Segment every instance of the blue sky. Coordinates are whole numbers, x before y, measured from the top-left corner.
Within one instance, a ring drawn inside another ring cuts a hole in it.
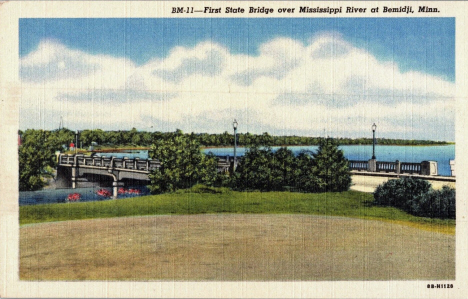
[[[326,31],[340,33],[344,39],[358,47],[363,48],[384,60],[395,60],[403,70],[417,70],[443,77],[451,81],[455,80],[455,18],[329,18],[317,19],[305,18],[285,19],[281,18],[271,19],[221,19],[20,19],[20,58],[36,49],[41,40],[48,39],[56,40],[72,48],[95,54],[108,54],[119,57],[126,57],[138,64],[143,64],[156,57],[165,57],[174,46],[193,46],[201,41],[209,39],[227,47],[234,53],[257,55],[259,45],[275,37],[289,37],[299,41],[306,42],[315,34]]]
[[[239,119],[244,132],[292,135],[351,137],[367,136],[370,124],[377,122],[383,138],[454,140],[455,18],[255,18],[231,19],[227,18],[175,19],[20,19],[20,57],[23,92],[19,128],[56,128],[61,115],[70,129],[100,128],[109,130],[137,128],[143,130],[174,131],[177,127],[187,132],[223,132],[229,129],[233,118]],[[109,119],[99,113],[112,109],[114,117]]]

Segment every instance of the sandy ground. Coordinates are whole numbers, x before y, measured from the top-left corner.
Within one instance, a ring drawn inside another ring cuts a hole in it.
[[[20,230],[20,278],[28,280],[194,280],[198,281],[231,280],[411,280],[446,280],[455,278],[455,236],[419,230],[415,228],[382,222],[347,218],[303,215],[261,215],[223,214],[217,215],[153,216],[72,221],[23,226]]]
[[[386,182],[392,178],[372,176],[352,175],[352,184],[350,189],[352,190],[371,193],[374,192],[377,186]],[[455,182],[430,181],[429,180],[434,189],[441,189],[445,184],[455,189]]]

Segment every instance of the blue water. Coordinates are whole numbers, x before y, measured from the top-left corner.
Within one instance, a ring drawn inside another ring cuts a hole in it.
[[[110,198],[105,198],[96,194],[99,189],[103,189],[108,190],[112,195],[112,188],[93,187],[93,188],[60,189],[49,189],[37,191],[25,191],[19,192],[19,206],[28,205],[32,205],[54,203],[64,203],[69,194],[78,193],[81,195],[79,202],[97,201],[108,200],[113,200]],[[129,189],[131,188],[140,190],[141,194],[138,195],[134,194],[118,194],[117,199],[122,199],[126,198],[146,195],[150,194],[149,189],[144,186],[138,186],[136,187],[130,187],[125,189]]]
[[[398,146],[376,145],[375,154],[378,161],[384,161],[393,162],[397,160],[401,162],[413,162],[418,163],[424,161],[438,161],[438,174],[442,176],[450,176],[451,174],[449,160],[455,159],[455,145],[435,146]],[[369,160],[372,156],[372,145],[345,145],[339,148],[343,150],[345,157],[349,160]],[[224,156],[228,155],[233,156],[234,152],[234,148],[211,148],[203,150],[206,153],[211,152],[215,155],[220,156]],[[304,150],[316,151],[319,146],[290,146],[289,148],[296,154],[298,154]],[[237,148],[236,152],[238,156],[243,156],[247,148]],[[280,147],[272,147],[273,151]]]
[[[125,158],[125,157],[129,158],[133,158],[148,159],[148,151],[146,150],[124,150],[126,151],[122,151],[110,153],[97,153],[96,156],[104,156],[108,157],[113,156],[119,158]]]

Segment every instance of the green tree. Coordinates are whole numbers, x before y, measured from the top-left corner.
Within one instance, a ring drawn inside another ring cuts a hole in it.
[[[313,159],[312,152],[304,150],[297,156],[297,172],[298,170],[297,176],[295,179],[295,186],[296,188],[306,192],[312,192],[316,191],[316,186],[314,176],[314,171],[313,171],[315,164]]]
[[[253,189],[260,190],[272,190],[272,167],[271,163],[273,159],[273,153],[271,148],[267,147],[261,149],[257,147],[250,147],[241,158],[234,177],[236,187],[241,190]]]
[[[73,142],[75,138],[75,133],[72,131],[66,128],[61,128],[63,129],[59,129],[52,131],[49,132],[51,133],[47,133],[47,140],[48,146],[50,146],[54,151],[57,150],[63,150],[65,145],[66,148],[72,140]]]
[[[153,193],[157,193],[172,192],[178,189],[186,189],[198,184],[212,185],[217,179],[217,162],[214,156],[204,155],[201,151],[199,142],[195,139],[183,134],[179,129],[171,139],[160,140],[156,140],[149,151],[150,157],[160,161],[161,166],[150,174],[151,184],[150,188]]]
[[[84,147],[90,146],[92,142],[95,142],[99,144],[103,144],[106,140],[106,135],[103,130],[99,129],[94,129],[96,130],[84,130],[80,132],[79,137],[79,141],[81,141],[82,142]]]
[[[54,153],[59,148],[54,137],[50,131],[27,129],[22,135],[23,144],[18,148],[19,162],[19,191],[33,191],[41,189],[46,185],[44,178],[48,176],[52,176],[52,173],[48,170],[56,164]]]
[[[335,141],[331,138],[325,138],[320,141],[319,147],[316,153],[313,153],[314,162],[314,166],[312,170],[312,178],[314,186],[316,192],[339,192],[348,190],[351,183],[350,171],[348,167],[348,161],[344,156],[343,151],[339,149]]]
[[[283,190],[287,186],[292,187],[295,183],[295,179],[298,175],[299,171],[297,167],[297,160],[293,152],[285,147],[282,147],[275,152],[274,152],[272,161],[271,162],[272,174],[271,181],[272,179],[271,185],[272,189],[277,190]]]

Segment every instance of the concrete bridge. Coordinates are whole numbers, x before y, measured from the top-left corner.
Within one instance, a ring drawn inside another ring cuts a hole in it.
[[[112,181],[113,191],[114,198],[117,195],[118,187],[124,186],[124,180],[129,179],[127,180],[149,181],[149,175],[152,170],[161,166],[158,160],[145,160],[136,158],[134,159],[100,156],[68,155],[62,154],[58,156],[57,177],[56,183],[58,188],[77,188],[79,178],[94,176],[107,177]]]
[[[160,167],[160,162],[157,160],[133,158],[135,159],[100,156],[87,156],[80,154],[74,155],[60,154],[58,157],[57,176],[56,183],[57,188],[77,188],[81,178],[90,177],[108,178],[112,182],[113,192],[113,196],[117,197],[118,187],[124,186],[124,180],[142,181],[148,184],[150,180],[148,175],[152,172],[151,171]],[[228,172],[234,161],[232,157],[227,156],[225,157],[218,157],[218,172]]]

